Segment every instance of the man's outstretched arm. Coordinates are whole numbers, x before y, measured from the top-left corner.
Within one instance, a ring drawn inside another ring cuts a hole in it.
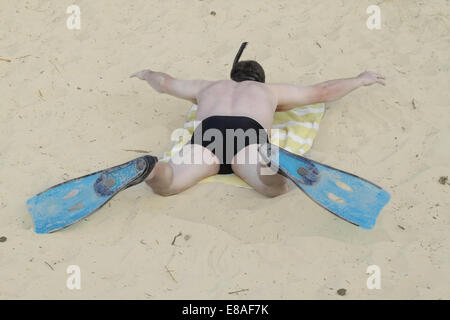
[[[374,72],[366,71],[357,76],[352,78],[332,80],[310,86],[299,86],[287,84],[270,84],[269,86],[277,97],[278,101],[278,105],[276,111],[285,111],[299,106],[323,102],[328,102],[337,100],[354,90],[362,86],[367,86],[376,83],[383,85],[385,85],[384,76],[381,75]]]
[[[148,82],[150,86],[158,92],[167,94],[183,99],[188,100],[194,103],[197,103],[197,94],[204,88],[212,83],[211,81],[201,80],[184,80],[176,79],[165,73],[159,72],[154,72],[150,70],[142,70],[131,75],[130,77],[136,77],[140,79]]]

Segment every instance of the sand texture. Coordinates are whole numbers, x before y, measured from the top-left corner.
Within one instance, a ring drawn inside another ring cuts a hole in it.
[[[81,30],[68,30],[66,9],[73,1],[3,0],[0,4],[0,237],[6,237],[0,244],[0,299],[34,298],[93,299],[450,299],[450,185],[439,177],[450,176],[450,35],[450,2],[444,0],[428,1],[403,0],[389,1],[279,1],[259,0],[237,1],[151,1],[75,0],[81,11]],[[242,40],[250,42],[242,58],[258,60],[265,68],[267,81],[306,84],[356,75],[367,69],[386,75],[387,85],[359,89],[340,100],[326,105],[327,110],[309,157],[373,181],[391,193],[392,199],[381,213],[374,229],[369,231],[351,225],[322,209],[296,188],[277,198],[266,198],[251,190],[218,183],[202,183],[174,197],[158,197],[144,183],[123,191],[99,211],[67,229],[48,235],[36,235],[25,200],[54,184],[131,160],[143,154],[127,150],[143,150],[159,157],[171,148],[170,133],[182,126],[191,103],[154,92],[146,83],[128,77],[131,73],[147,68],[185,79],[226,79],[235,54]],[[368,30],[366,8],[372,4],[381,6],[381,30]],[[66,285],[68,265],[81,267],[81,290],[69,290]],[[381,289],[368,290],[366,268],[376,264],[381,269]],[[347,290],[344,297],[336,293],[341,287]]]

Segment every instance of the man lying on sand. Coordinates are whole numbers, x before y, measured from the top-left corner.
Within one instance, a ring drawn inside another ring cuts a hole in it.
[[[236,56],[231,73],[231,80],[208,81],[204,80],[178,80],[164,73],[147,70],[139,71],[131,76],[147,81],[156,91],[190,101],[198,105],[196,121],[202,122],[196,128],[190,142],[184,146],[174,158],[189,160],[181,161],[158,162],[145,181],[155,193],[166,196],[181,192],[205,178],[212,175],[234,173],[259,192],[272,198],[288,191],[287,179],[279,174],[263,174],[261,169],[267,166],[258,155],[259,146],[267,142],[267,136],[259,133],[271,130],[274,112],[288,110],[299,106],[334,101],[362,86],[367,86],[377,83],[385,85],[383,76],[373,72],[366,71],[353,78],[333,80],[309,86],[302,86],[287,84],[265,84],[265,72],[257,61],[238,61],[247,43],[244,42]],[[230,131],[236,133],[245,133],[242,143],[238,143],[239,134],[229,135]],[[247,134],[253,130],[256,134]],[[220,140],[217,134],[221,134]],[[201,161],[189,161],[194,159]]]

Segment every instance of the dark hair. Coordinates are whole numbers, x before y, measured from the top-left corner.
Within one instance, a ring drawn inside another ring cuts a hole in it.
[[[230,75],[231,79],[235,81],[239,82],[247,80],[255,81],[265,83],[265,73],[261,65],[257,62],[252,60],[240,61],[239,60],[248,42],[243,42],[234,60],[232,69]]]

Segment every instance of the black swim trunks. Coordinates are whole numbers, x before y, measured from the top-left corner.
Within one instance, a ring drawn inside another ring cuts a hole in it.
[[[220,167],[219,174],[229,174],[233,172],[231,166],[231,160],[237,153],[248,145],[264,143],[268,142],[267,134],[262,125],[255,120],[251,118],[243,116],[212,116],[203,120],[195,129],[191,139],[191,144],[196,144],[201,145],[215,154],[220,161]]]

